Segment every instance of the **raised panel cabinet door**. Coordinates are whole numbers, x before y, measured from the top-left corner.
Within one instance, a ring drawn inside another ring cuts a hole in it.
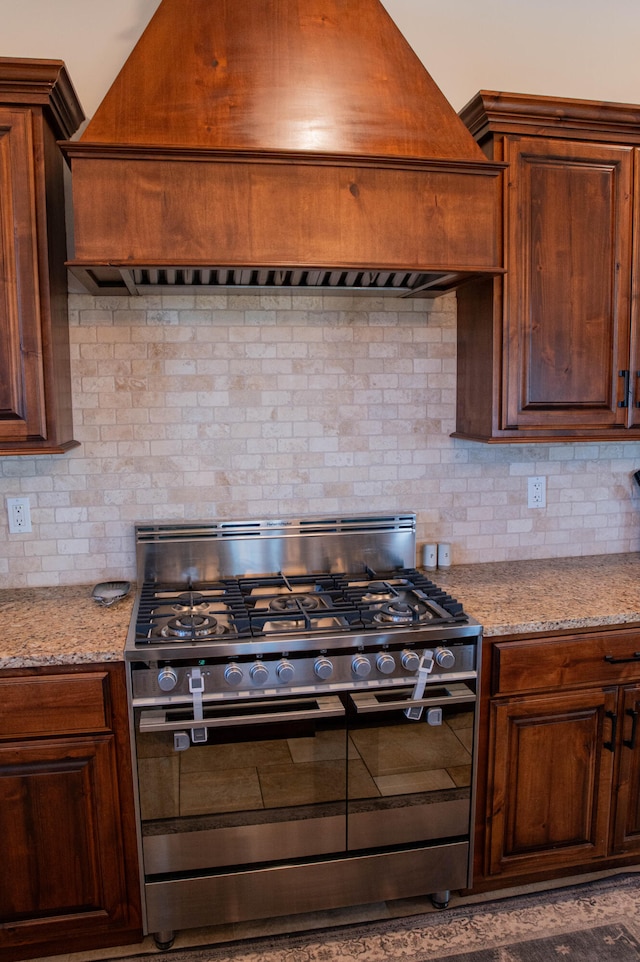
[[[640,684],[622,688],[620,715],[621,736],[619,750],[619,771],[617,785],[613,840],[613,851],[617,854],[629,854],[640,852]]]
[[[492,704],[490,724],[491,763],[488,793],[488,874],[523,875],[585,863],[607,854],[611,802],[615,730],[616,688],[536,696]]]
[[[98,945],[101,930],[107,935],[129,918],[124,897],[126,890],[114,736],[107,734],[0,745],[0,835],[3,839],[3,865],[0,874],[0,957],[7,950],[12,958],[21,958],[20,945],[61,941],[73,947],[73,940],[90,934]]]
[[[505,307],[505,402],[502,429],[625,429],[632,424],[629,401],[629,377],[633,148],[546,139],[506,137],[505,158],[510,163],[510,187],[508,191],[506,300]]]
[[[38,441],[47,439],[47,427],[44,388],[44,367],[39,298],[37,293],[38,273],[36,206],[36,179],[31,111],[13,110],[0,106],[0,442]]]

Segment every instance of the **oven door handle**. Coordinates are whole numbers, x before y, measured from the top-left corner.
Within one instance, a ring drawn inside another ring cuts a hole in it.
[[[339,717],[345,715],[345,709],[338,696],[323,696],[312,700],[306,699],[303,707],[266,711],[252,711],[244,714],[240,711],[236,714],[227,714],[214,717],[207,717],[207,709],[205,709],[204,718],[195,722],[198,728],[209,728],[230,727],[268,722],[273,723],[300,720],[313,720],[328,717]],[[193,726],[194,718],[184,718],[185,708],[175,709],[155,709],[141,712],[139,719],[139,732],[144,733],[166,731],[180,731]],[[252,704],[252,709],[273,706],[274,701],[265,701]],[[182,718],[174,720],[170,716],[178,710]],[[309,700],[313,703],[316,707],[309,707]]]
[[[434,694],[418,699],[407,698],[395,700],[379,700],[380,696],[378,692],[370,691],[351,693],[349,696],[358,714],[402,710],[415,706],[446,706],[456,704],[474,703],[477,699],[476,694],[465,683],[455,683],[447,685],[433,684]]]

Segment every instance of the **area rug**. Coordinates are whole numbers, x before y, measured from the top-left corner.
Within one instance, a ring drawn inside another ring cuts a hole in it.
[[[632,873],[546,892],[494,900],[479,904],[461,905],[439,912],[306,933],[133,956],[135,962],[308,962],[553,962],[640,962],[640,874]]]

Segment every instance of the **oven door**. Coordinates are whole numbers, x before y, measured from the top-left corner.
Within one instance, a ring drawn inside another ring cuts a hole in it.
[[[355,692],[349,696],[350,708],[348,715],[349,745],[348,817],[347,847],[350,852],[409,845],[444,839],[469,839],[471,830],[473,762],[476,726],[476,693],[466,682],[447,685],[434,684],[426,688],[424,698],[411,700],[412,689]],[[410,720],[405,713],[410,708],[422,707],[420,720]]]
[[[145,876],[266,864],[344,851],[346,843],[346,742],[345,709],[337,695],[314,697],[276,697],[266,700],[248,700],[204,706],[203,719],[193,722],[193,705],[135,710],[138,787]]]

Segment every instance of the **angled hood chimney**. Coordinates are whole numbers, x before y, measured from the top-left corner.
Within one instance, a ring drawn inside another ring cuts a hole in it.
[[[75,251],[69,267],[92,293],[135,293],[288,288],[312,291],[372,290],[378,293],[434,295],[452,288],[469,275],[498,273],[501,269],[499,214],[502,165],[489,163],[378,0],[164,0],[78,142],[63,144],[72,169]]]

